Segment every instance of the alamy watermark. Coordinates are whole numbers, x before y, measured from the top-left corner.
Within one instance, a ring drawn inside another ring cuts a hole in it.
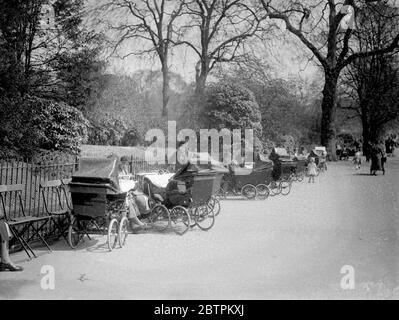
[[[55,290],[55,269],[53,266],[49,265],[43,265],[41,269],[41,274],[43,274],[44,275],[41,280],[40,285],[43,290]]]
[[[217,160],[221,159],[224,164],[234,163],[238,165],[254,161],[254,133],[253,129],[236,129],[230,130],[225,128],[220,130],[212,129],[200,129],[198,133],[192,129],[183,129],[177,132],[176,121],[168,121],[168,131],[166,135],[162,129],[152,129],[147,132],[145,136],[146,142],[152,142],[145,152],[146,161],[151,164],[174,164],[179,163],[184,165],[188,161],[190,153],[210,154],[211,158]],[[191,163],[197,161],[202,164],[208,163],[209,159],[205,157],[190,158]],[[179,141],[182,145],[178,146]]]
[[[342,290],[354,290],[355,288],[355,270],[353,266],[349,265],[345,265],[341,268],[340,273],[344,275],[341,279],[340,285]]]

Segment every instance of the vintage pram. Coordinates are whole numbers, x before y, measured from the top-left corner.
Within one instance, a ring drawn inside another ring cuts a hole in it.
[[[281,195],[287,195],[290,193],[292,186],[292,182],[296,176],[297,169],[298,167],[298,163],[296,159],[290,155],[285,148],[273,148],[273,149],[268,158],[273,161],[274,165],[273,174],[273,178],[275,181],[279,181],[280,191]]]
[[[271,192],[270,189],[273,189],[273,179],[272,175],[273,169],[273,162],[261,156],[259,157],[252,167],[243,167],[235,165],[229,165],[229,173],[224,176],[222,183],[222,187],[219,194],[223,197],[226,197],[229,193],[236,196],[241,195],[248,199],[253,199],[257,197],[261,199],[267,198]]]
[[[73,175],[70,183],[69,183],[73,207],[71,223],[68,232],[68,240],[69,244],[72,248],[76,248],[83,239],[85,235],[90,238],[90,234],[100,234],[107,235],[107,243],[109,250],[114,249],[119,242],[120,248],[124,246],[128,233],[128,220],[126,216],[126,202],[127,192],[122,192],[119,185],[117,159],[115,158],[106,159],[82,158],[79,162],[79,170]]]
[[[211,229],[215,222],[215,217],[220,211],[220,202],[215,196],[220,188],[222,176],[229,171],[219,163],[215,161],[206,153],[200,153],[196,154],[192,154],[190,160],[171,176],[166,186],[164,189],[152,174],[144,178],[144,191],[155,203],[150,218],[151,222],[156,225],[159,225],[161,229],[165,229],[171,226],[176,233],[183,234],[188,231],[190,227],[198,226],[200,229],[205,231]]]
[[[317,175],[319,175],[319,173],[324,171],[327,170],[327,166],[325,160],[326,162],[327,152],[326,147],[320,146],[316,146],[311,152],[308,157],[309,160],[312,156],[314,159],[318,169],[317,171]],[[324,157],[323,155],[324,153]]]
[[[293,177],[295,181],[302,182],[305,176],[307,171],[308,159],[307,157],[302,155],[299,155],[294,157],[294,161],[296,161],[296,168],[295,173]]]

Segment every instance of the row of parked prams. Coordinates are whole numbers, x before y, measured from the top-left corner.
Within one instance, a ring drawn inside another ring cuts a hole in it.
[[[209,161],[204,161],[204,155],[199,155],[197,161],[189,161],[174,173],[160,172],[144,174],[140,190],[134,189],[124,193],[119,185],[117,158],[96,159],[80,158],[79,169],[69,180],[44,181],[40,186],[47,215],[40,217],[27,216],[24,212],[20,218],[7,219],[15,239],[19,242],[29,257],[36,256],[29,243],[34,237],[27,239],[23,236],[29,228],[51,252],[50,246],[40,233],[49,221],[53,221],[59,236],[64,238],[72,249],[81,248],[86,239],[91,239],[90,235],[97,234],[106,235],[107,239],[105,246],[111,251],[117,247],[124,247],[129,233],[129,228],[127,199],[133,200],[135,210],[141,211],[135,200],[144,197],[150,210],[142,213],[141,218],[146,219],[149,226],[160,232],[170,232],[182,235],[195,227],[207,232],[215,225],[215,219],[221,211],[221,200],[231,197],[238,197],[263,200],[280,194],[285,196],[289,194],[295,181],[301,182],[305,178],[308,157],[289,157],[276,151],[273,160],[267,159],[257,161],[252,168],[233,166],[225,166],[206,155]],[[17,192],[22,207],[22,187],[15,186],[7,189],[3,185],[0,189],[1,200],[5,211],[4,195],[8,192]],[[59,205],[55,211],[47,202],[45,194],[49,190],[56,195]],[[155,181],[160,176],[167,177],[167,183],[161,185]],[[62,215],[67,219],[60,219]]]

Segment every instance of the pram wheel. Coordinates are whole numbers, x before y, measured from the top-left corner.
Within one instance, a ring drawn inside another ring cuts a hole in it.
[[[216,197],[212,196],[210,200],[208,201],[208,205],[210,209],[216,217],[219,214],[221,209],[220,202]]]
[[[257,193],[256,187],[255,186],[251,184],[246,184],[241,190],[241,194],[248,199],[254,199],[256,197]]]
[[[201,229],[201,230],[206,231],[210,230],[213,226],[215,222],[215,216],[213,212],[209,209],[208,205],[203,205],[196,207],[194,210],[194,216],[196,225]]]
[[[112,251],[116,246],[116,244],[118,240],[118,223],[117,219],[112,219],[109,224],[108,229],[108,231],[107,242],[109,250]]]
[[[78,218],[74,217],[73,216],[68,229],[68,243],[71,248],[74,249],[78,246],[79,242],[83,239],[84,233],[83,226],[81,222]]]
[[[189,230],[191,222],[190,216],[188,212],[184,207],[180,206],[176,206],[171,209],[170,213],[170,217],[171,225],[175,233],[179,235],[183,235],[184,234]]]
[[[281,194],[284,195],[288,195],[290,193],[292,185],[292,181],[290,180],[284,180],[280,182],[280,186]]]
[[[220,188],[216,194],[216,198],[217,197],[221,199],[226,199],[227,197],[227,189],[228,185],[224,186],[223,188],[223,186]]]
[[[169,211],[165,206],[161,204],[157,204],[152,210],[149,219],[150,223],[158,230],[160,231],[164,231],[169,227],[170,223],[170,215]]]
[[[281,187],[280,183],[276,182],[278,181],[273,181],[269,184],[268,188],[269,187],[271,197],[272,196],[279,195],[281,192]]]
[[[301,172],[297,174],[297,180],[298,182],[302,182],[304,179],[304,174],[305,173]]]
[[[264,184],[260,184],[256,186],[256,193],[258,198],[262,200],[267,199],[270,194],[270,191],[268,187]]]
[[[128,237],[128,228],[129,222],[127,218],[125,217],[123,217],[120,222],[119,224],[119,228],[118,233],[119,244],[121,248],[125,245],[127,237]]]

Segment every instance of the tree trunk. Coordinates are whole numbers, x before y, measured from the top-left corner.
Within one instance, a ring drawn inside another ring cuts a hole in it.
[[[363,154],[366,158],[367,163],[368,162],[370,158],[370,143],[372,139],[370,133],[370,124],[368,118],[368,109],[367,102],[361,102],[361,103],[360,107],[362,116],[361,115],[362,127],[362,131],[363,144],[362,146],[363,150]]]
[[[197,96],[201,96],[205,93],[206,83],[207,77],[209,73],[209,68],[206,62],[199,61],[196,66],[196,91],[195,91]]]
[[[163,97],[162,116],[165,117],[169,116],[168,115],[168,108],[167,108],[169,100],[169,85],[170,81],[169,76],[169,71],[167,66],[165,62],[162,66],[163,83],[163,87],[162,91]]]
[[[201,74],[198,78],[196,82],[196,94],[197,96],[201,96],[203,95],[205,91],[207,75],[202,73]]]
[[[325,72],[325,83],[323,91],[322,108],[321,131],[321,145],[326,147],[331,159],[335,161],[336,159],[335,131],[335,117],[336,109],[337,91],[337,87],[338,77],[335,72]]]

